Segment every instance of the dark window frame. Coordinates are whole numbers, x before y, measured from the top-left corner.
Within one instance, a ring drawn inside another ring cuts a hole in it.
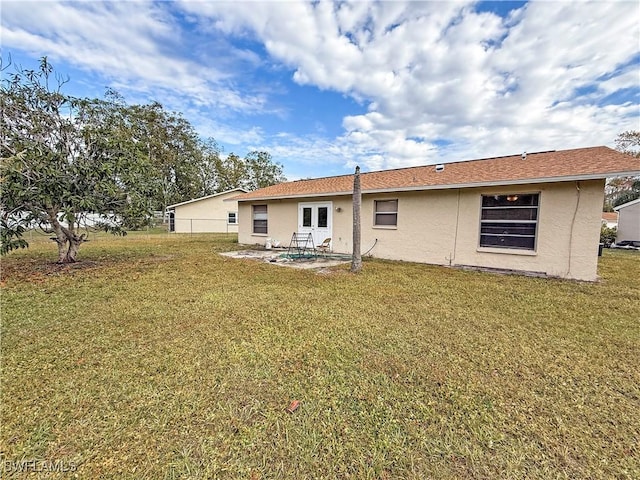
[[[256,205],[252,205],[252,234],[264,235],[268,234],[268,206],[265,204],[260,204]],[[256,218],[259,217],[264,217],[265,218]]]
[[[535,252],[537,247],[540,205],[540,192],[526,193],[517,193],[490,195],[481,195],[481,204],[479,238],[479,247],[521,251]]]

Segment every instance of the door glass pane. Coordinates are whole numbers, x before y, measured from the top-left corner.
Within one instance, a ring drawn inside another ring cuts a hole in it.
[[[311,227],[312,221],[312,209],[309,207],[304,207],[303,210],[303,221],[302,223],[303,227]]]
[[[318,207],[318,225],[316,225],[320,228],[326,228],[328,225],[328,207]]]

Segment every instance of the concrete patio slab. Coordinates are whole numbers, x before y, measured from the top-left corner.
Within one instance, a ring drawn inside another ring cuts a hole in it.
[[[254,250],[249,249],[245,250],[221,253],[221,255],[238,259],[249,259],[277,265],[287,267],[302,269],[321,269],[335,266],[351,262],[349,257],[341,258],[330,254],[326,256],[318,255],[317,258],[288,258],[286,249],[262,250]]]

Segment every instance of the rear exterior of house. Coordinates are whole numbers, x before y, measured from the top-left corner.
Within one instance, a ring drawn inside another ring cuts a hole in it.
[[[500,187],[418,192],[400,192],[393,194],[363,194],[361,215],[362,251],[379,258],[445,265],[470,266],[535,272],[552,276],[595,280],[600,226],[600,214],[604,196],[604,179],[580,183],[580,199],[574,184],[530,184],[507,189]],[[241,202],[239,206],[240,227],[239,244],[264,244],[267,237],[287,245],[293,232],[307,233],[303,227],[305,211],[310,212],[315,244],[320,244],[324,238],[331,238],[332,252],[349,254],[352,250],[352,205],[350,196],[314,197],[249,203]],[[508,210],[524,212],[522,217],[531,218],[514,227],[523,231],[520,237],[508,237],[488,233],[495,224],[481,219],[489,217],[500,220],[496,212],[512,217]],[[255,210],[265,211],[267,229],[254,230]],[[527,206],[518,204],[512,208],[499,206],[512,196],[526,197]],[[504,247],[505,239],[514,245]]]
[[[235,189],[208,196],[172,205],[168,207],[170,218],[170,231],[178,233],[238,233],[238,206],[237,201],[231,199],[247,191],[243,189]]]
[[[640,198],[614,208],[618,213],[618,229],[616,237],[616,243],[624,241],[640,241]]]
[[[362,174],[363,193],[361,214],[362,252],[380,258],[453,266],[462,266],[527,272],[556,277],[589,280],[597,279],[597,258],[606,173],[585,171],[572,174],[566,163],[580,158],[581,154],[595,156],[588,162],[597,171],[606,168],[611,175],[616,171],[640,170],[631,158],[604,147],[574,151],[553,152],[458,163]],[[291,182],[239,196],[239,244],[265,244],[267,237],[287,246],[293,233],[313,234],[315,245],[330,237],[333,252],[350,254],[352,250],[352,204],[351,187],[353,176],[349,176]],[[526,166],[530,172],[514,175],[513,170]],[[556,174],[554,168],[562,170]]]

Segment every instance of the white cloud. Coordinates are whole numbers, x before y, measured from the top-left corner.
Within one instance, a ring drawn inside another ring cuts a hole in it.
[[[244,94],[234,87],[230,74],[212,66],[215,62],[203,61],[197,57],[185,56],[180,53],[191,47],[182,28],[170,10],[171,3],[143,1],[121,2],[25,2],[9,1],[2,4],[2,41],[4,50],[14,48],[31,53],[35,56],[48,55],[52,61],[63,60],[81,69],[107,78],[112,87],[128,92],[153,93],[162,100],[178,97],[199,106],[247,112],[264,110],[266,101],[261,94]],[[255,63],[257,57],[252,53],[236,49],[230,53],[241,61]],[[199,55],[207,55],[205,50]]]
[[[294,81],[344,93],[368,104],[368,113],[344,117],[345,134],[335,142],[345,152],[347,163],[361,162],[371,168],[378,168],[530,151],[608,143],[621,131],[637,127],[637,105],[598,106],[603,97],[623,88],[638,88],[638,65],[619,73],[617,69],[637,54],[640,35],[637,21],[639,10],[636,2],[557,2],[533,2],[506,18],[475,11],[473,2],[321,2],[314,4],[298,2],[240,3],[217,2],[184,4],[184,8],[215,19],[215,27],[232,34],[257,36],[273,57],[292,68]],[[595,84],[599,86],[587,96],[575,98],[577,90]],[[437,147],[444,138],[454,146]],[[612,76],[606,81],[598,80],[604,75]]]
[[[640,52],[639,6],[635,1],[602,2],[555,1],[530,3],[505,18],[486,12],[478,13],[474,1],[349,1],[335,2],[269,1],[220,2],[212,1],[153,2],[144,0],[127,2],[2,2],[2,49],[16,48],[37,56],[46,54],[108,79],[110,86],[143,99],[146,95],[184,113],[204,135],[235,146],[269,150],[275,158],[300,168],[318,165],[332,174],[358,163],[368,170],[532,151],[610,143],[620,131],[639,128],[637,97],[607,105],[618,91],[640,88],[638,63],[628,64]],[[342,118],[344,133],[337,138],[295,137],[289,131],[269,138],[258,122],[239,129],[233,117],[269,113],[281,119],[288,116],[284,108],[273,104],[274,93],[283,87],[258,79],[244,81],[269,61],[272,68],[287,68],[296,83],[345,94],[361,104],[363,112]],[[252,48],[257,42],[263,45],[271,58]]]

